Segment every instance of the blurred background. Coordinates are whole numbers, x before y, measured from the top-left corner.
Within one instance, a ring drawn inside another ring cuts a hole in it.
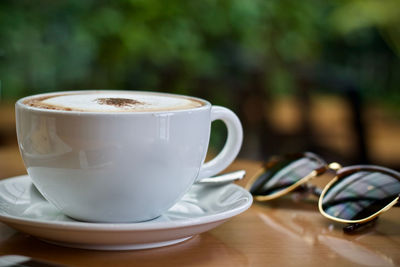
[[[6,155],[16,147],[15,122],[13,111],[14,102],[21,97],[44,92],[87,89],[114,89],[159,91],[197,96],[234,110],[243,122],[245,136],[240,158],[263,160],[272,155],[307,150],[319,153],[327,159],[345,164],[366,163],[382,164],[400,170],[400,0],[336,0],[330,1],[308,0],[218,0],[186,1],[122,0],[118,1],[86,0],[52,1],[40,0],[34,1],[26,0],[14,1],[2,0],[0,6],[0,154]],[[210,153],[216,153],[224,143],[226,132],[222,123],[213,124]]]

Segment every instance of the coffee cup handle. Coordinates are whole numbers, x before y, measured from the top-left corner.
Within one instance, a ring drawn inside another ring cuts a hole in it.
[[[198,175],[197,182],[203,178],[209,177],[215,175],[230,165],[234,160],[238,154],[242,144],[243,138],[243,131],[241,123],[238,117],[230,110],[224,107],[218,106],[212,106],[211,111],[211,122],[217,120],[222,120],[225,124],[227,128],[227,139],[225,144],[223,148],[217,156],[211,160],[203,164]]]

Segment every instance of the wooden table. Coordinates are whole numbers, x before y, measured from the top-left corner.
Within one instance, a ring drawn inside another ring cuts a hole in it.
[[[16,254],[28,256],[56,263],[74,266],[183,266],[337,266],[359,265],[380,266],[391,266],[400,265],[400,209],[393,209],[384,214],[374,226],[354,235],[347,235],[342,232],[342,225],[328,220],[319,214],[316,199],[310,199],[295,201],[288,197],[266,203],[254,203],[249,210],[212,230],[194,237],[185,242],[167,247],[137,251],[126,251],[106,252],[67,248],[45,243],[25,234],[17,232],[0,222],[0,255]],[[25,171],[16,146],[0,150],[0,179],[25,173]],[[252,176],[259,167],[260,163],[246,160],[237,160],[229,169],[245,169],[248,173],[247,178]],[[317,182],[325,183],[330,177],[324,177]]]

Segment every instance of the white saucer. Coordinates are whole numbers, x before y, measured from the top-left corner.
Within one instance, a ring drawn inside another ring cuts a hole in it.
[[[18,230],[32,235],[47,242],[72,247],[101,250],[124,250],[153,248],[175,244],[188,239],[192,236],[212,229],[236,215],[240,214],[249,208],[252,202],[252,196],[243,188],[233,184],[218,186],[194,185],[181,201],[157,219],[139,223],[90,223],[76,221],[64,215],[56,208],[44,199],[32,184],[29,176],[25,175],[0,181],[0,221]]]

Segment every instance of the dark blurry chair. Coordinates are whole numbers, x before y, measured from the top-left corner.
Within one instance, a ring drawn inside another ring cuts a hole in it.
[[[310,106],[310,93],[317,92],[332,93],[341,96],[343,100],[345,100],[350,108],[351,118],[351,124],[352,130],[355,136],[355,149],[351,156],[344,159],[349,164],[367,164],[370,162],[367,148],[365,122],[363,108],[363,103],[360,88],[355,80],[329,66],[322,66],[320,65],[313,68],[303,68],[297,71],[300,88],[299,97],[303,104],[302,104],[305,120],[305,124],[304,134],[312,134],[311,126],[307,117],[309,117],[309,111],[305,110]],[[323,154],[329,153],[328,157],[336,156],[334,151],[327,151],[326,147],[317,144],[308,138],[308,145],[310,149],[318,153]]]
[[[263,115],[268,111],[269,104],[271,103],[271,98],[263,88],[263,79],[262,74],[254,74],[246,90],[242,90],[238,97],[239,113],[243,121],[245,132],[245,137],[251,139],[258,138],[257,142],[246,140],[244,149],[243,156],[252,158],[265,159],[273,155],[308,150],[319,154],[328,160],[339,161],[344,164],[353,164],[368,163],[369,159],[366,142],[366,135],[363,116],[363,105],[359,86],[358,88],[357,83],[326,66],[318,66],[313,68],[301,66],[294,69],[293,72],[296,76],[298,87],[295,97],[300,104],[299,114],[301,127],[295,132],[291,132],[290,134],[278,132]],[[355,151],[344,155],[316,141],[315,134],[311,120],[311,95],[316,92],[332,93],[336,95],[340,95],[349,105],[352,119],[351,127],[355,137]]]

